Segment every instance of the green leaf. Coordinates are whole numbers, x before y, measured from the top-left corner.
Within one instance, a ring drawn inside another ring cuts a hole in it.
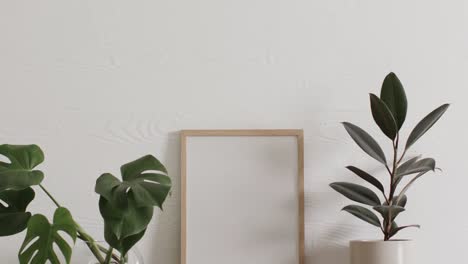
[[[412,131],[409,136],[406,145],[406,149],[408,149],[422,136],[436,123],[449,107],[449,104],[445,104],[441,106],[434,110],[421,120]]]
[[[398,129],[395,120],[386,104],[374,94],[370,94],[370,102],[372,114],[374,120],[381,130],[386,136],[392,140],[394,140],[398,132]]]
[[[145,229],[139,233],[120,239],[117,238],[110,227],[110,226],[105,224],[104,227],[104,236],[107,243],[112,247],[118,250],[124,257],[130,249],[143,237],[146,231],[146,229]]]
[[[385,205],[381,205],[373,207],[373,209],[380,213],[387,223],[394,220],[401,212],[405,211],[405,208],[400,206],[392,205],[393,206]]]
[[[407,169],[400,171],[397,170],[398,175],[401,176],[428,171],[434,171],[436,167],[436,163],[434,159],[430,158],[425,158],[415,162],[410,166]]]
[[[366,172],[356,167],[352,166],[347,166],[346,168],[354,173],[358,176],[360,177],[374,186],[378,189],[383,193],[385,192],[384,189],[383,185],[380,182],[380,181]]]
[[[99,201],[99,206],[100,212],[104,220],[105,226],[111,229],[115,235],[118,240],[122,239],[139,233],[146,229],[152,218],[153,214],[153,206],[139,207],[136,204],[132,196],[130,194],[128,202],[128,206],[123,210],[119,208],[114,206],[110,203],[102,196]]]
[[[0,155],[7,157],[10,161],[10,163],[0,161],[0,191],[9,190],[20,190],[25,189],[31,186],[40,184],[44,176],[41,170],[32,170],[38,165],[44,161],[44,155],[41,149],[36,145],[9,145],[5,144],[0,146]]]
[[[128,203],[128,196],[132,195],[135,203],[137,207],[152,206],[157,206],[161,208],[171,188],[171,180],[167,175],[167,170],[155,157],[148,155],[127,164],[121,166],[122,182],[111,174],[107,173],[103,174],[97,179],[95,191],[115,206],[121,209],[125,209]]]
[[[380,221],[376,215],[371,211],[361,206],[355,205],[349,205],[345,207],[342,210],[347,212],[361,219],[362,220],[371,224],[378,227],[382,227]]]
[[[397,204],[401,202],[400,200],[402,200],[404,196],[404,195],[407,191],[412,185],[415,181],[429,171],[425,171],[416,175],[413,179],[409,181],[405,187],[403,188],[398,196]]]
[[[413,166],[413,164],[421,158],[420,154],[419,156],[414,157],[408,160],[402,164],[397,168],[396,175],[401,174],[406,171],[411,167]]]
[[[396,122],[398,130],[401,128],[405,120],[407,112],[407,100],[405,92],[403,86],[397,76],[392,72],[385,77],[382,85],[380,98],[386,105],[391,112]]]
[[[161,162],[151,155],[148,155],[121,166],[121,172],[123,181],[121,181],[111,174],[105,173],[98,178],[96,184],[95,191],[102,196],[99,201],[100,212],[105,222],[105,235],[106,241],[117,249],[123,254],[131,248],[143,235],[153,215],[153,207],[157,206],[162,209],[163,204],[171,189],[171,181],[167,174],[167,170]]]
[[[407,203],[407,196],[405,195],[404,194],[400,200],[399,196],[394,196],[392,200],[393,202],[394,200],[393,205],[394,205],[402,207],[405,207]],[[386,200],[383,205],[387,206],[389,205]]]
[[[431,171],[435,171],[435,169],[436,163],[434,159],[430,158],[426,158],[412,162],[411,161],[407,161],[412,163],[408,165],[406,165],[406,163],[402,164],[397,170],[397,173],[395,178],[394,181],[398,183],[401,179],[401,177],[412,174]]]
[[[394,225],[392,225],[392,228],[390,234],[390,238],[397,234],[400,231],[407,228],[411,227],[420,228],[420,225],[409,225],[398,227],[398,225],[394,222],[393,221]]]
[[[10,190],[0,192],[0,200],[8,206],[5,206],[0,203],[0,236],[8,236],[16,234],[24,230],[27,226],[28,221],[31,217],[31,213],[25,211],[30,202],[34,199],[35,194],[32,188],[28,188],[20,191]]]
[[[386,165],[386,158],[383,151],[376,141],[366,132],[362,129],[355,125],[347,122],[343,122],[343,125],[348,133],[351,137],[362,150],[375,159],[381,163]]]
[[[407,203],[407,196],[403,194],[403,197],[402,195],[401,200],[399,196],[394,196],[394,200],[396,201],[396,205],[401,207],[405,207]]]
[[[45,216],[38,214],[31,217],[28,223],[28,230],[24,241],[20,249],[19,256],[20,264],[25,264],[29,263],[34,264],[46,264],[49,260],[51,264],[60,264],[59,258],[57,254],[54,250],[54,245],[56,245],[65,259],[66,263],[70,263],[72,252],[72,248],[58,232],[62,231],[72,238],[73,242],[76,240],[77,233],[75,223],[70,213],[66,208],[61,207],[55,210],[53,220],[53,224],[50,224]]]
[[[331,189],[332,188],[346,197],[354,201],[372,206],[376,206],[381,204],[379,199],[377,195],[371,190],[365,187],[356,184],[345,182],[337,182],[330,184]]]

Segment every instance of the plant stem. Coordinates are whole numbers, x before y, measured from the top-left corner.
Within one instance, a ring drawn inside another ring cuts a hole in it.
[[[50,193],[46,190],[44,186],[40,184],[39,187],[40,185],[40,187],[45,193],[53,202],[57,207],[61,207],[61,206]]]
[[[104,263],[107,264],[109,264],[112,258],[112,256],[113,248],[111,247],[109,247]]]
[[[104,264],[104,259],[100,253],[95,241],[91,236],[87,234],[84,230],[79,224],[75,222],[75,225],[77,229],[78,237],[79,238],[83,241],[84,241],[95,257],[96,257],[100,264]],[[44,192],[52,201],[57,207],[61,207],[61,206],[48,190],[42,185],[40,183],[40,187]]]
[[[86,233],[82,227],[77,223],[75,221],[75,225],[77,229],[77,231],[81,238],[79,239],[83,240],[93,254],[101,264],[104,264],[105,259],[102,256],[96,242],[95,241],[90,235]]]
[[[387,170],[389,170],[390,174],[390,191],[388,199],[388,205],[391,206],[393,205],[393,199],[395,191],[394,179],[395,179],[397,168],[398,162],[399,164],[398,156],[399,134],[400,133],[397,133],[396,138],[393,142],[393,164],[391,173],[387,165]],[[390,237],[392,226],[392,215],[391,210],[388,210],[388,217],[386,221],[384,221],[385,223],[384,240],[386,241],[390,239]]]

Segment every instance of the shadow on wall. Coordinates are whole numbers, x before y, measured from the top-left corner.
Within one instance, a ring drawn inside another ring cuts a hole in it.
[[[317,249],[315,254],[313,254],[313,257],[309,257],[307,258],[307,262],[311,264],[319,263],[336,264],[348,264],[349,262],[349,258],[348,247],[344,246],[338,246],[334,247],[330,247],[320,248]]]
[[[314,236],[313,244],[309,244],[306,250],[306,262],[312,264],[349,264],[349,248],[347,244],[347,238],[352,234],[353,227],[341,220],[340,222],[318,222],[314,224],[312,230],[307,230],[307,222],[308,214],[314,214],[314,212],[324,212],[325,208],[332,206],[336,204],[331,188],[330,191],[326,193],[306,193],[305,201],[306,219],[306,246],[307,244],[308,237]],[[313,234],[315,230],[320,230],[326,230],[318,236]]]
[[[148,259],[155,262],[150,263],[180,263],[180,195],[180,134],[178,131],[169,133],[168,145],[166,148],[166,152],[164,157],[166,157],[165,164],[171,178],[173,186],[171,196],[167,198],[166,202],[164,205],[164,211],[158,213],[156,223],[155,233],[151,235],[153,238]]]

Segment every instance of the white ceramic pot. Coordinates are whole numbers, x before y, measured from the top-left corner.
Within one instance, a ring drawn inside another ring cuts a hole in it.
[[[407,240],[393,240],[387,241],[377,240],[371,241],[359,240],[350,242],[350,252],[351,264],[414,264],[414,242]]]

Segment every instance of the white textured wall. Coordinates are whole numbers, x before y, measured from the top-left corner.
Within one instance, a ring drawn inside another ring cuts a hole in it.
[[[121,164],[147,153],[154,153],[167,164],[175,184],[173,196],[167,201],[165,213],[152,224],[140,246],[149,263],[175,264],[179,262],[179,144],[177,131],[186,128],[304,128],[306,145],[306,247],[309,264],[347,263],[347,240],[379,237],[377,230],[339,211],[347,201],[329,188],[328,183],[337,180],[358,180],[345,171],[344,165],[353,164],[374,172],[383,172],[352,143],[338,122],[345,120],[352,121],[373,132],[378,132],[369,114],[367,92],[378,92],[384,75],[392,70],[398,74],[406,87],[409,100],[409,115],[405,133],[426,113],[444,102],[454,103],[444,119],[412,149],[410,154],[421,152],[436,158],[444,171],[438,175],[427,175],[409,194],[408,213],[401,217],[404,223],[422,225],[422,230],[401,235],[417,239],[426,250],[421,263],[466,263],[468,258],[465,253],[468,242],[466,151],[468,146],[466,116],[468,41],[467,31],[468,21],[466,1],[340,0],[319,1],[303,0],[185,0],[122,1],[118,0],[44,1],[2,0],[0,4],[0,142],[5,143],[38,143],[46,150],[45,183],[64,205],[70,208],[77,219],[93,230],[100,221],[96,196],[93,191],[95,179],[104,171],[117,172]],[[16,263],[16,253],[24,234],[12,238],[0,238],[0,263]],[[52,204],[40,194],[33,208],[35,212],[52,213]],[[386,139],[379,135],[382,144]]]

